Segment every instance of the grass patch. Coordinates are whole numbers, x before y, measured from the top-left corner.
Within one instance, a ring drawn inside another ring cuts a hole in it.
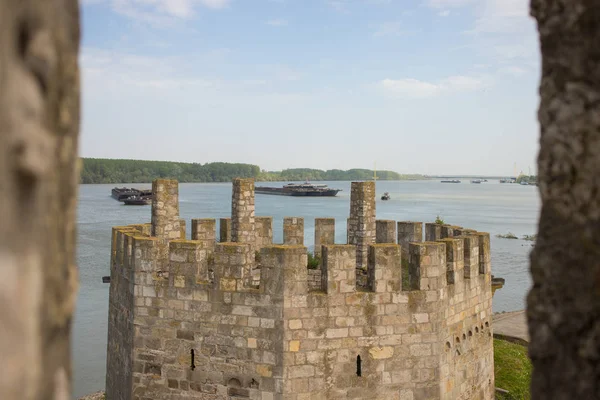
[[[521,345],[498,339],[494,339],[495,386],[509,391],[508,395],[497,394],[496,399],[507,400],[531,400],[530,387],[532,365],[527,353],[527,348]]]
[[[307,266],[308,269],[316,269],[320,268],[321,262],[321,260],[319,256],[312,253],[311,251],[307,252],[308,257]]]
[[[445,221],[438,215],[437,214],[435,221],[434,220],[435,224],[441,225],[444,225],[445,223]]]

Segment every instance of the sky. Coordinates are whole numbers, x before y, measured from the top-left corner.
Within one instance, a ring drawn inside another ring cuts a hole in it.
[[[191,162],[235,162],[256,164],[266,171],[303,167],[325,169],[363,168],[435,175],[463,174],[512,175],[514,170],[535,173],[539,133],[537,117],[540,56],[535,21],[528,15],[528,0],[82,0],[82,40],[80,54],[83,93],[80,155],[84,157],[140,159]]]

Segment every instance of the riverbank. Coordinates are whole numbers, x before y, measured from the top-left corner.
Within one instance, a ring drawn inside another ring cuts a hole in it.
[[[494,337],[516,342],[526,345],[528,344],[530,339],[527,325],[526,314],[524,310],[519,311],[495,313],[493,316],[493,327]]]

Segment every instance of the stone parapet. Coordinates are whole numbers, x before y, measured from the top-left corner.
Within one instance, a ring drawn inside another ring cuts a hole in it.
[[[231,223],[231,218],[220,218],[219,223],[219,242],[232,242],[231,229],[232,221]]]
[[[433,223],[425,223],[425,241],[436,241],[442,239],[441,234],[442,226],[441,224]]]
[[[283,243],[287,245],[304,245],[304,219],[299,217],[285,217],[283,221]]]
[[[191,234],[191,240],[195,240],[204,242],[206,247],[211,248],[215,246],[216,242],[216,219],[192,219],[191,224],[192,231]]]
[[[256,250],[260,251],[264,247],[273,245],[273,217],[268,217],[262,216],[260,217],[255,217],[256,246]]]
[[[153,223],[112,228],[107,374],[107,397],[120,400],[150,398],[158,400],[247,398],[252,399],[371,399],[492,400],[494,396],[490,243],[489,234],[448,225],[426,224],[434,241],[423,241],[422,222],[375,221],[373,184],[356,184],[348,233],[354,243],[335,244],[335,220],[315,219],[315,250],[321,249],[320,269],[308,269],[303,218],[284,218],[284,245],[272,245],[272,217],[253,217],[253,191],[248,180],[234,183],[231,226],[237,219],[237,237],[250,241],[227,242],[228,220],[220,220],[220,243],[216,243],[216,220],[198,218],[191,221],[192,240],[153,237]]]
[[[397,238],[396,237],[396,221],[390,220],[376,220],[376,243],[396,243]]]
[[[153,182],[152,189],[152,211],[151,220],[152,228],[151,232],[152,236],[156,237],[162,240],[172,240],[181,238],[181,229],[179,215],[178,184],[177,180],[158,179]]]
[[[356,253],[357,261],[357,268],[362,269],[366,269],[368,256],[368,246],[376,242],[376,215],[375,184],[374,180],[365,182],[352,182],[351,187],[350,210],[350,216],[348,220],[348,244],[355,245],[357,249]]]
[[[237,178],[233,180],[232,200],[231,233],[231,241],[239,243],[248,243],[255,246],[255,206],[254,183],[254,179],[245,179]]]
[[[397,242],[401,247],[402,253],[403,265],[408,266],[409,252],[409,244],[421,242],[423,241],[423,222],[403,221],[399,221],[397,224]],[[405,285],[408,285],[408,270],[403,272]]]
[[[335,243],[335,218],[315,218],[315,222],[314,251],[315,255],[319,257],[321,256],[321,250],[322,245],[329,245]]]

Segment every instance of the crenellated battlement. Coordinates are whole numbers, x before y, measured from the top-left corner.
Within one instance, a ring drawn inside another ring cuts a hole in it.
[[[321,261],[318,269],[309,269],[303,217],[287,217],[277,222],[271,217],[255,216],[253,181],[234,179],[231,218],[213,219],[191,219],[191,240],[185,238],[185,221],[179,219],[176,182],[159,180],[153,185],[162,200],[153,202],[152,223],[113,227],[112,235],[107,387],[108,399],[154,398],[165,399],[175,396],[203,399],[249,398],[258,399],[334,398],[493,399],[493,353],[491,333],[491,271],[489,234],[450,225],[422,223],[411,221],[376,220],[373,182],[353,182],[348,243],[335,243],[335,218],[315,218],[314,251]],[[273,223],[281,224],[284,235],[282,244],[273,244]]]

